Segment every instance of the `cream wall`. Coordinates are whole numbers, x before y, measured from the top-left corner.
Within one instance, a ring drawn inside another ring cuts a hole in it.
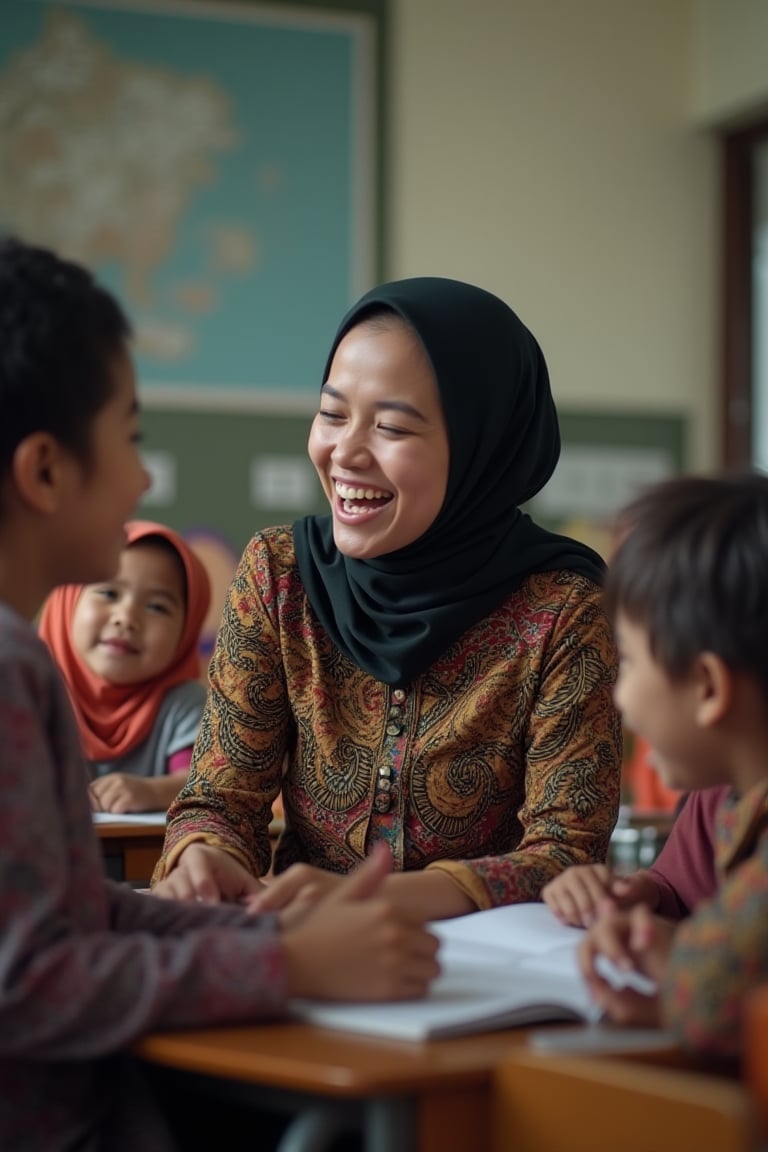
[[[692,107],[694,115],[704,124],[736,122],[753,114],[755,109],[768,110],[768,3],[764,0],[694,0],[694,62]]]
[[[548,360],[556,398],[562,406],[685,412],[690,420],[689,465],[699,469],[716,463],[718,173],[715,141],[691,120],[693,9],[685,0],[393,0],[392,8],[388,275],[449,274],[476,282],[502,295],[538,336]]]

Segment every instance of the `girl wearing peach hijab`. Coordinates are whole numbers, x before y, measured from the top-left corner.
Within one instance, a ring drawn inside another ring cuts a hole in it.
[[[133,521],[126,526],[127,539],[115,580],[91,585],[69,585],[56,588],[45,603],[39,630],[65,679],[77,719],[83,747],[91,769],[91,797],[93,809],[118,813],[166,809],[185,783],[206,694],[200,679],[198,648],[200,631],[209,607],[210,585],[204,566],[177,532],[152,521]]]

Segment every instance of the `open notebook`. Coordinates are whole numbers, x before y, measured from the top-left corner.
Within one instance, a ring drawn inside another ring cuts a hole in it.
[[[442,971],[425,999],[390,1003],[332,1003],[301,1000],[294,1002],[293,1011],[298,1018],[326,1027],[396,1039],[417,1041],[553,1020],[597,1021],[601,1013],[591,1001],[578,968],[576,951],[584,930],[562,926],[544,904],[522,904],[488,910],[431,925],[441,942],[439,955]],[[643,991],[643,978],[624,978],[615,973],[615,979],[633,983]]]
[[[165,827],[167,815],[165,811],[141,812],[140,813],[118,814],[103,812],[92,812],[92,819],[95,824],[130,824]]]

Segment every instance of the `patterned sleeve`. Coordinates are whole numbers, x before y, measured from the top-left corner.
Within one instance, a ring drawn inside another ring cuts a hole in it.
[[[737,1056],[740,1049],[745,993],[768,979],[768,835],[765,831],[755,854],[733,871],[713,900],[702,903],[676,931],[664,988],[664,1023],[674,1031],[683,1047],[722,1056]]]
[[[278,921],[271,915],[255,916],[247,913],[237,904],[210,904],[191,901],[178,901],[156,898],[150,893],[138,892],[123,883],[107,881],[107,887],[110,927],[118,933],[148,932],[158,936],[181,936],[193,930],[219,928],[243,930],[268,936],[278,931]]]
[[[269,919],[251,929],[219,915],[193,918],[146,895],[118,895],[105,884],[87,802],[85,768],[78,754],[77,739],[63,686],[55,681],[50,658],[39,649],[0,661],[0,730],[4,748],[0,761],[0,789],[4,798],[0,826],[0,1060],[84,1060],[122,1047],[149,1029],[259,1018],[282,1013],[285,1003],[284,970],[279,939]]]
[[[225,849],[255,875],[267,873],[271,862],[269,831],[272,805],[280,790],[282,765],[286,748],[289,712],[279,635],[265,605],[273,595],[268,550],[257,535],[246,548],[227,597],[209,673],[209,692],[193,756],[189,780],[169,809],[164,851],[153,878],[155,883],[170,871],[181,852],[195,840]]]
[[[586,581],[571,582],[540,664],[525,740],[525,798],[516,816],[523,832],[513,852],[458,862],[440,861],[429,866],[447,871],[479,908],[538,900],[543,886],[569,865],[605,861],[619,806],[622,741],[620,720],[612,698],[617,659],[610,626],[601,605],[600,589]]]

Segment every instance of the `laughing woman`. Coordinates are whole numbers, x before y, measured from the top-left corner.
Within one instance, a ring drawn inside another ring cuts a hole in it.
[[[392,901],[438,919],[497,905],[539,899],[542,887],[567,866],[604,860],[618,809],[622,737],[611,694],[617,665],[610,630],[600,604],[601,560],[588,547],[537,526],[518,506],[539,492],[553,473],[560,451],[559,429],[544,357],[534,337],[504,302],[480,288],[445,278],[416,278],[382,285],[363,296],[343,320],[332,344],[308,448],[332,511],[258,533],[246,548],[229,594],[210,672],[210,689],[188,784],[170,810],[165,850],[154,880],[158,895],[230,901],[252,896],[260,908],[279,908],[325,893],[381,840],[390,847],[396,871],[386,881]],[[274,879],[259,881],[270,869],[269,823],[272,803],[282,789],[286,825],[274,855]]]

